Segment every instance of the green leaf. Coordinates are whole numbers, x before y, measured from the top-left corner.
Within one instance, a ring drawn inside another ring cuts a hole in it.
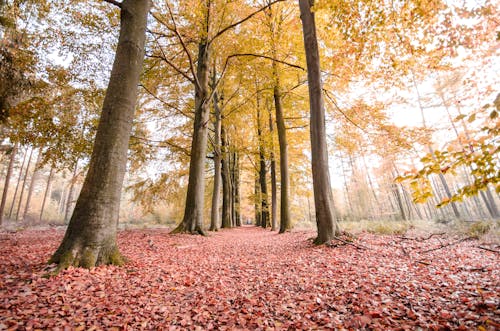
[[[491,119],[494,119],[498,117],[498,112],[495,110],[494,110],[489,114],[491,115],[489,115]]]
[[[469,123],[473,122],[476,118],[476,114],[473,114],[469,116],[468,121]]]

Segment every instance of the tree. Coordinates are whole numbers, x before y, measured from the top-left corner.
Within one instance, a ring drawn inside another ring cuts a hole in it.
[[[303,34],[307,65],[309,94],[310,102],[310,127],[313,185],[317,228],[318,234],[314,242],[317,244],[323,244],[328,242],[338,235],[340,231],[335,216],[328,163],[328,152],[326,139],[325,114],[322,92],[322,88],[320,66],[320,62],[314,14],[311,10],[311,3],[307,0],[299,0],[299,4],[303,29]]]
[[[101,113],[88,172],[64,237],[59,247],[50,259],[50,263],[58,263],[58,271],[71,265],[89,268],[103,264],[121,265],[124,261],[117,247],[116,236],[122,185],[126,169],[128,144],[134,116],[138,84],[144,56],[145,34],[150,0],[125,0],[119,3],[113,0],[105,0],[120,7],[120,33],[112,70]]]

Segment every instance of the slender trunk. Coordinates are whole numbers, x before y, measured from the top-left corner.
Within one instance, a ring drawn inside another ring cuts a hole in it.
[[[120,32],[115,57],[103,106],[87,174],[63,240],[49,262],[58,264],[58,271],[71,265],[89,268],[103,264],[123,264],[123,258],[118,249],[116,239],[121,194],[124,177],[126,170],[128,145],[133,122],[139,79],[143,66],[146,24],[151,1],[147,0],[123,0],[120,4]]]
[[[221,133],[222,158],[221,163],[223,193],[222,216],[222,228],[231,228],[232,223],[231,192],[231,184],[229,166],[229,150],[228,146],[227,135],[225,131],[224,126],[222,126]]]
[[[46,203],[50,190],[53,177],[54,167],[51,167],[47,181],[46,187],[42,204],[40,212],[39,221],[41,223],[43,219],[43,215],[45,208]]]
[[[269,217],[268,196],[267,192],[266,165],[263,134],[262,131],[262,118],[261,114],[259,96],[257,96],[257,133],[259,145],[259,182],[260,186],[261,208],[261,220],[260,225],[264,228],[266,228],[270,222],[269,221]]]
[[[240,199],[240,173],[239,158],[239,154],[235,152],[235,178],[234,193],[233,193],[235,197],[235,211],[236,215],[235,224],[237,226],[241,226],[241,220]]]
[[[70,180],[68,193],[66,199],[65,208],[64,223],[68,222],[70,217],[71,207],[73,203],[73,198],[74,188],[77,177],[78,166],[78,162],[79,160],[77,159],[74,166],[71,179]]]
[[[15,190],[14,194],[10,208],[8,218],[11,219],[13,214],[14,208],[17,198],[17,196],[23,173],[24,167],[28,153],[28,149],[27,148],[23,156],[23,159],[19,173]]]
[[[39,173],[39,169],[41,158],[41,151],[39,151],[36,162],[35,163],[35,169],[34,169],[29,188],[28,193],[26,204],[24,210],[23,216],[23,220],[25,220],[30,207],[31,200],[35,183],[38,178]]]
[[[274,152],[274,140],[273,131],[274,131],[271,111],[269,108],[269,123],[271,139],[270,153],[270,157],[271,165],[270,163],[271,177],[271,231],[275,231],[278,229],[277,210],[277,191],[276,168],[276,162]]]
[[[275,104],[277,128],[279,144],[280,166],[280,183],[281,187],[280,194],[280,228],[279,233],[283,233],[291,228],[291,221],[289,199],[289,181],[290,183],[289,175],[288,152],[288,145],[286,135],[286,130],[281,99],[281,94],[279,86],[279,82],[277,79],[273,91]]]
[[[490,213],[493,218],[498,218],[500,217],[500,213],[498,209],[494,198],[489,188],[489,186],[485,191],[486,196],[489,203],[489,207]]]
[[[313,183],[317,226],[318,230],[318,235],[314,243],[321,244],[328,242],[340,233],[339,227],[335,217],[333,197],[329,172],[328,159],[328,153],[326,137],[325,116],[324,103],[323,103],[319,53],[317,40],[314,14],[311,10],[311,4],[310,0],[299,0],[300,11],[302,23],[307,66],[308,72],[308,83],[310,102],[310,111],[311,115],[310,122],[311,150]]]
[[[424,109],[421,102],[421,98],[417,83],[413,71],[411,71],[412,77],[412,81],[417,95],[417,99],[419,107],[421,114],[423,127],[426,128],[426,124],[424,112]],[[448,184],[444,175],[441,171],[438,175],[445,192],[448,199],[452,197]],[[460,218],[460,214],[458,210],[457,206],[455,202],[451,202],[450,204],[453,210],[455,217],[459,219]],[[428,149],[430,154],[433,159],[436,160],[432,147],[429,144]]]
[[[255,220],[255,225],[260,227],[262,223],[262,219],[261,214],[262,216],[261,209],[262,205],[261,204],[260,181],[260,175],[256,170],[255,174],[254,187],[254,192],[255,196],[254,200]]]
[[[405,212],[403,203],[400,191],[399,190],[398,185],[395,183],[393,183],[392,186],[393,191],[398,205],[401,217],[402,220],[407,221],[408,219],[408,218]]]
[[[218,104],[218,100],[217,93],[215,93],[214,98],[214,111],[215,115],[214,128],[214,159],[213,157],[214,165],[214,179],[212,200],[211,209],[211,220],[210,231],[217,231],[219,226],[219,206],[221,186],[221,147],[220,149],[221,141],[221,114],[220,109]],[[215,76],[214,74],[213,80],[215,80]]]
[[[4,185],[0,207],[0,226],[2,225],[5,208],[7,197],[10,182],[12,175],[13,169],[18,148],[18,143],[16,143],[10,153],[11,153],[6,175],[4,183]]]
[[[22,182],[20,197],[19,199],[15,217],[16,222],[17,221],[19,221],[19,217],[22,204],[27,178],[30,166],[33,153],[33,149],[31,149],[26,168]]]

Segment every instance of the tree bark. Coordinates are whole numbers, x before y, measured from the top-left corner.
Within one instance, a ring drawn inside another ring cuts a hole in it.
[[[270,157],[271,187],[271,231],[275,231],[278,229],[277,210],[277,190],[276,167],[276,163],[274,151],[274,140],[273,131],[274,131],[271,111],[269,109],[269,123],[271,139],[270,153]]]
[[[10,182],[12,175],[13,169],[18,148],[18,143],[16,143],[13,148],[11,152],[9,163],[4,183],[4,186],[2,195],[2,199],[0,205],[0,226],[2,225],[5,208],[7,197]]]
[[[23,156],[23,159],[17,180],[17,182],[14,194],[10,208],[8,218],[11,220],[14,209],[19,188],[21,181],[25,163],[26,161],[28,149],[27,148]]]
[[[217,231],[219,227],[219,206],[221,186],[221,142],[221,114],[220,109],[218,103],[218,97],[216,92],[214,98],[214,118],[215,116],[214,125],[214,156],[213,160],[214,164],[214,179],[212,199],[211,210],[211,220],[210,231]]]
[[[82,188],[63,240],[49,262],[58,264],[57,271],[72,265],[88,268],[104,264],[122,265],[124,260],[119,251],[116,240],[120,201],[123,182],[126,169],[128,145],[134,116],[139,78],[143,67],[145,36],[148,12],[151,4],[149,0],[124,0],[121,5],[120,33],[114,61],[94,144],[88,171]]]
[[[276,77],[276,80],[273,92],[275,104],[277,128],[279,144],[280,164],[280,183],[281,187],[280,194],[280,228],[279,233],[283,233],[291,228],[291,222],[289,200],[289,183],[290,181],[289,176],[288,153],[288,145],[286,135],[286,130],[281,99],[281,94],[279,85],[279,81]],[[274,67],[275,63],[273,63]]]
[[[231,228],[232,222],[232,210],[231,203],[232,199],[231,197],[232,193],[229,166],[229,150],[228,146],[227,135],[223,126],[221,132],[222,154],[222,161],[221,159],[222,167],[222,179],[223,193],[222,216],[222,223],[221,228]]]
[[[261,204],[260,213],[260,225],[265,229],[269,224],[269,217],[268,196],[267,191],[266,168],[265,151],[262,126],[262,119],[260,107],[260,99],[258,94],[257,97],[257,133],[259,148],[259,179]]]
[[[36,162],[35,163],[35,167],[31,179],[26,202],[22,218],[24,221],[30,208],[31,200],[35,183],[38,178],[40,161],[41,161],[41,150],[40,150],[37,156]]]
[[[314,242],[317,244],[323,244],[328,242],[338,235],[340,230],[334,215],[334,208],[328,164],[328,154],[326,138],[325,117],[320,68],[320,62],[316,31],[314,14],[311,10],[311,4],[309,0],[299,0],[300,9],[302,24],[308,74],[308,85],[310,101],[310,125],[311,147],[312,166],[313,184],[317,226],[318,234]]]
[[[260,227],[262,223],[262,219],[261,214],[262,216],[261,209],[262,205],[261,204],[260,181],[260,175],[258,171],[256,169],[255,173],[254,184],[254,201],[255,221],[255,225]]]
[[[188,233],[205,235],[203,228],[204,200],[205,186],[205,162],[207,146],[207,138],[208,132],[207,127],[209,119],[208,94],[208,78],[209,72],[208,68],[209,62],[209,45],[205,37],[200,43],[198,48],[197,79],[198,83],[195,86],[195,112],[193,138],[192,141],[188,185],[184,215],[181,223],[171,232],[176,233],[188,232]]]
[[[29,170],[33,153],[33,149],[31,149],[26,168],[22,182],[20,197],[19,199],[15,217],[14,219],[17,221],[19,221],[19,216],[21,209],[26,183]]]
[[[71,209],[71,208],[73,201],[73,196],[75,184],[78,168],[78,162],[79,160],[77,159],[74,166],[71,179],[70,180],[69,185],[69,189],[67,194],[65,206],[64,211],[65,209],[64,218],[64,223],[67,223],[69,220]]]
[[[42,204],[40,212],[39,221],[41,223],[43,219],[43,214],[44,212],[47,199],[48,196],[50,191],[53,176],[54,168],[55,167],[51,167],[47,181],[46,187]]]
[[[236,151],[235,156],[235,169],[234,174],[235,172],[234,185],[234,192],[233,194],[235,198],[234,203],[235,201],[235,206],[234,204],[236,218],[235,219],[235,224],[237,227],[243,225],[241,224],[240,195],[240,170],[239,159],[239,155]]]

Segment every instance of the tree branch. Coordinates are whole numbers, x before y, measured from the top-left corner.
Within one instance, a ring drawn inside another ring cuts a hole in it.
[[[274,4],[280,2],[287,1],[285,0],[276,0],[272,2],[271,2],[265,6],[257,10],[246,17],[234,23],[227,26],[218,32],[210,39],[208,43],[210,44],[212,42],[217,38],[229,30],[245,22],[250,19],[254,16],[261,12],[270,7]]]
[[[119,2],[114,0],[102,0],[105,2],[109,3],[118,7],[121,9],[122,7],[122,3]]]

